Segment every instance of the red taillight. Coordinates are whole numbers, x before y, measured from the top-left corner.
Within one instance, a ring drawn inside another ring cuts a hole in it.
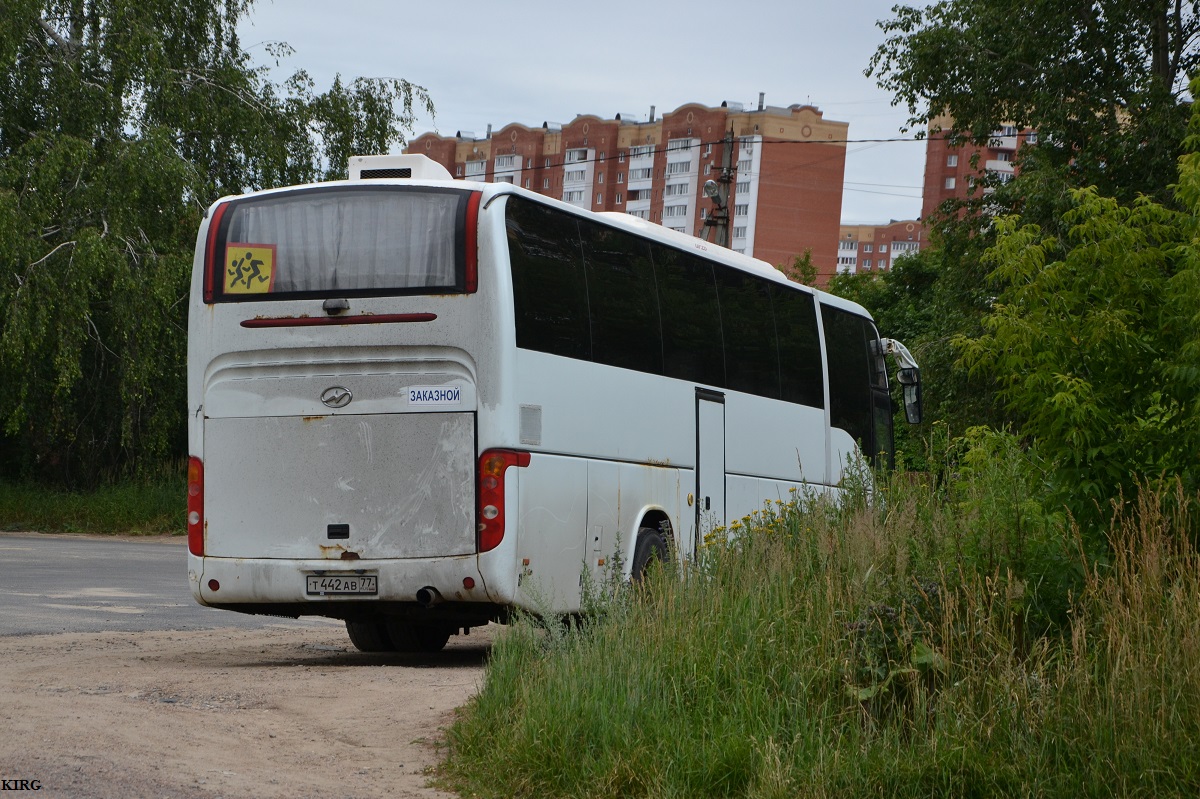
[[[503,539],[505,531],[505,474],[509,466],[526,467],[530,461],[530,453],[498,449],[485,451],[481,456],[479,464],[478,509],[478,552],[487,552],[497,547]]]
[[[477,289],[478,277],[478,243],[477,236],[479,207],[482,195],[478,192],[472,192],[468,199],[466,214],[465,247],[465,264],[466,268],[465,281],[465,293],[475,293]]]
[[[206,242],[203,283],[203,301],[207,304],[213,303],[217,276],[223,273],[224,267],[224,254],[217,254],[219,228],[228,204],[221,204],[214,209],[210,223]]]
[[[187,479],[187,521],[188,545],[191,555],[204,556],[203,473],[203,465],[201,459],[194,457],[189,457]]]

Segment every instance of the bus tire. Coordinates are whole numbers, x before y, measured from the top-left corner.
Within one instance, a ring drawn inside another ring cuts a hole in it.
[[[376,653],[393,651],[393,646],[389,636],[387,627],[383,622],[375,620],[356,621],[346,620],[347,632],[351,641],[356,648],[363,652]]]
[[[387,624],[387,632],[391,640],[392,652],[430,653],[442,651],[454,629],[445,624],[416,622],[405,620],[390,620]]]
[[[667,547],[665,538],[660,531],[643,526],[639,530],[631,570],[631,579],[635,582],[640,582],[643,578],[647,569],[652,561],[656,560],[663,564],[667,562]]]

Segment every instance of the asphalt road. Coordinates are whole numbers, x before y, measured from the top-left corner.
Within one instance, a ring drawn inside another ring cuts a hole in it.
[[[342,627],[342,622],[313,617],[296,620],[247,615],[201,607],[191,596],[186,569],[186,541],[182,537],[141,541],[103,537],[0,533],[0,636],[85,632],[212,629],[219,628],[263,628]]]

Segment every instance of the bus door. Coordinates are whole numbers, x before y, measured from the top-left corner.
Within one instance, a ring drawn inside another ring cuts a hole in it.
[[[696,388],[696,437],[697,455],[695,500],[696,520],[696,547],[702,545],[707,534],[726,524],[725,511],[725,416],[724,393],[706,389]]]

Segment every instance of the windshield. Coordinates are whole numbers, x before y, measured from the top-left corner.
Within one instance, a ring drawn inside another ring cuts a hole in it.
[[[213,276],[214,300],[235,301],[359,295],[450,293],[464,290],[463,232],[468,192],[446,189],[366,186],[349,188],[314,188],[231,201],[220,218],[213,262],[220,264],[221,273]]]

